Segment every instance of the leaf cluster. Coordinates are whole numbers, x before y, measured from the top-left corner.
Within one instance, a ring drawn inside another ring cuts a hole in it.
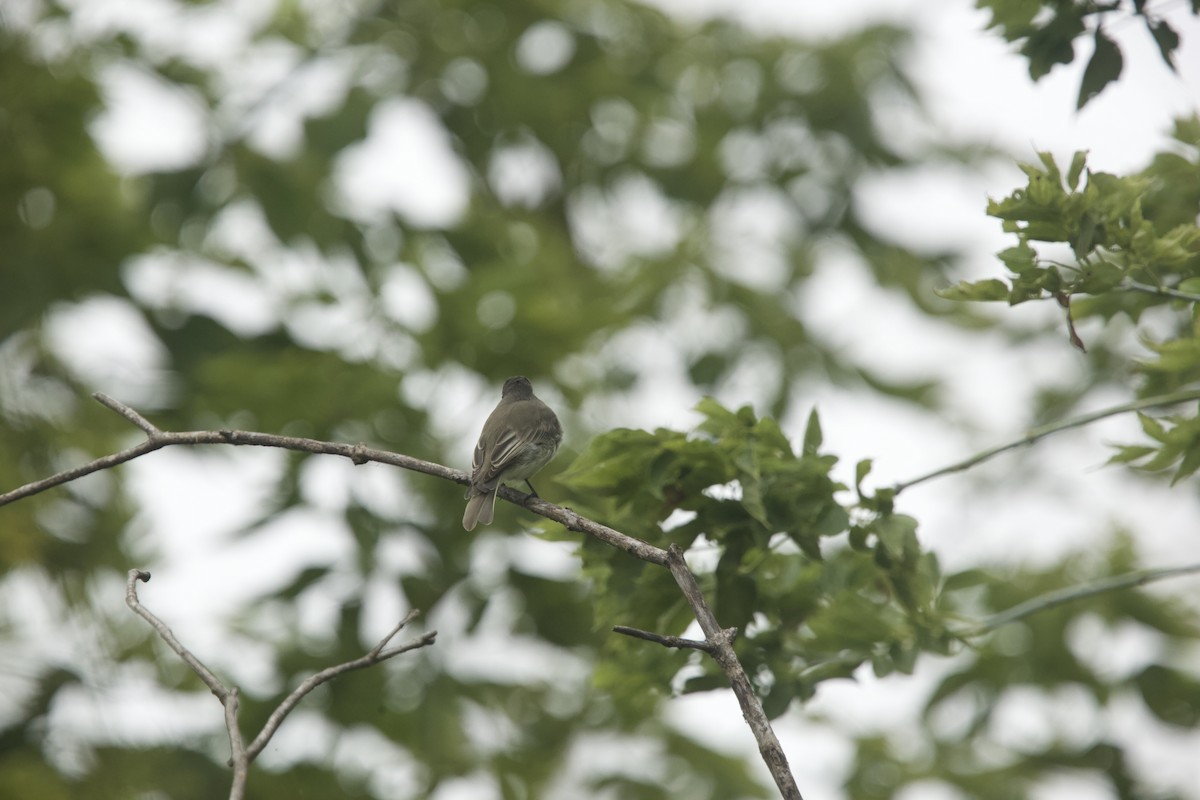
[[[1167,176],[1158,164],[1140,174],[1122,177],[1086,169],[1086,152],[1076,152],[1064,173],[1050,153],[1039,153],[1040,164],[1021,164],[1028,184],[1002,199],[989,201],[988,214],[1001,220],[1004,231],[1017,235],[1017,244],[997,254],[1010,274],[1008,281],[996,279],[961,283],[940,293],[949,299],[984,301],[1004,300],[1013,305],[1031,300],[1084,295],[1103,299],[1075,305],[1076,313],[1109,316],[1123,312],[1136,320],[1145,309],[1172,302],[1174,290],[1187,295],[1200,268],[1200,234],[1194,220],[1181,222],[1180,208],[1163,205],[1160,194],[1177,194],[1176,186],[1186,186],[1200,171],[1200,119],[1194,118],[1178,122],[1175,135],[1187,152],[1174,166],[1182,168],[1182,174]],[[1060,243],[1067,246],[1076,263],[1062,263],[1040,253],[1041,243]],[[1131,299],[1120,296],[1141,284],[1157,289]]]
[[[596,437],[559,480],[582,500],[576,506],[656,544],[674,543],[689,552],[720,623],[740,628],[736,649],[763,696],[768,715],[779,715],[795,701],[810,698],[821,681],[852,675],[859,666],[869,662],[877,674],[910,673],[921,651],[948,653],[953,638],[940,611],[941,575],[935,555],[921,550],[913,518],[894,513],[886,493],[846,504],[847,489],[829,475],[837,460],[823,451],[818,415],[812,413],[801,446],[795,449],[773,419],[757,417],[748,406],[734,412],[707,398],[697,408],[703,419],[693,432],[618,430]],[[628,625],[667,634],[681,634],[691,618],[668,574],[586,542],[582,548],[585,570],[595,586],[597,627]],[[633,700],[648,690],[667,686],[680,666],[677,655],[659,653],[640,642],[617,642],[606,650],[609,664],[601,666],[602,685]],[[725,678],[703,659],[697,659],[702,671],[682,684],[685,692],[723,687]],[[871,467],[865,462],[858,470],[860,482]]]
[[[1200,377],[1200,198],[1200,117],[1177,120],[1174,131],[1175,151],[1158,155],[1149,167],[1137,174],[1121,176],[1087,170],[1085,152],[1076,152],[1064,172],[1050,153],[1039,153],[1040,164],[1022,164],[1028,183],[1003,199],[990,201],[988,210],[1018,242],[997,255],[1009,273],[1006,280],[995,278],[960,283],[940,293],[953,300],[1025,302],[1052,298],[1066,310],[1068,331],[1077,347],[1085,347],[1073,323],[1091,318],[1110,320],[1118,315],[1145,326],[1141,339],[1146,355],[1125,365],[1108,356],[1096,367],[1107,372],[1106,381],[1131,373],[1137,376],[1139,394],[1147,398],[1193,386]],[[1200,447],[1194,414],[1157,422],[1143,415],[1143,427],[1152,442],[1120,447],[1112,462],[1132,464],[1154,473],[1174,466],[1173,482],[1189,476],[1200,466]],[[1067,262],[1056,259],[1051,247],[1068,248]]]
[[[1018,44],[1020,53],[1027,58],[1030,77],[1036,81],[1048,74],[1055,65],[1071,63],[1075,57],[1075,42],[1090,29],[1094,47],[1082,77],[1076,107],[1081,108],[1122,74],[1124,60],[1119,46],[1105,30],[1105,24],[1132,18],[1141,21],[1157,46],[1163,60],[1171,70],[1177,71],[1174,55],[1180,44],[1180,38],[1174,27],[1145,0],[1111,0],[1104,2],[1089,0],[978,0],[977,5],[992,12],[988,27],[999,32],[1006,41]],[[1200,14],[1200,2],[1190,0],[1192,14]]]

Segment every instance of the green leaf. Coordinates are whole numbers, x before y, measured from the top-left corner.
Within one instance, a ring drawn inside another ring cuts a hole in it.
[[[686,680],[682,688],[681,693],[686,694],[723,689],[728,687],[728,682],[723,673],[710,673],[691,677]]]
[[[1180,36],[1165,19],[1151,20],[1147,19],[1147,25],[1164,61],[1173,71],[1177,71],[1173,55],[1180,43]]]
[[[868,551],[870,547],[868,542],[869,530],[862,526],[854,525],[849,530],[849,544],[853,549],[861,551]]]
[[[777,681],[763,700],[763,709],[768,719],[774,719],[786,712],[795,696],[796,684],[794,680],[783,680],[777,679]]]
[[[696,405],[695,410],[702,414],[706,419],[698,426],[698,429],[719,438],[738,431],[743,427],[738,415],[722,406],[716,399],[706,396]]]
[[[872,459],[864,459],[859,461],[856,465],[854,486],[857,494],[861,498],[863,494],[861,486],[862,482],[871,471],[873,463]]]
[[[1088,151],[1082,150],[1074,153],[1067,175],[1067,187],[1074,191],[1078,186],[1079,179],[1085,167]]]
[[[1119,78],[1123,67],[1123,59],[1119,48],[1116,43],[1105,35],[1102,28],[1097,26],[1094,37],[1095,48],[1082,77],[1077,103],[1077,110],[1081,108],[1109,84]]]
[[[1157,448],[1149,446],[1120,446],[1117,453],[1112,456],[1106,463],[1111,464],[1115,464],[1130,463],[1141,459],[1155,452]]]
[[[981,0],[976,4],[981,8],[990,9],[991,17],[987,27],[992,28],[1000,28],[1008,41],[1013,41],[1020,36],[1019,32],[1030,28],[1034,18],[1041,7],[1041,0]]]
[[[1200,145],[1200,115],[1194,115],[1189,117],[1181,117],[1175,121],[1172,136],[1175,140],[1185,144],[1194,145]],[[1194,0],[1195,5],[1200,6],[1200,0]],[[1200,13],[1199,7],[1195,13]]]
[[[1107,261],[1099,261],[1086,268],[1084,278],[1074,286],[1074,291],[1078,293],[1102,294],[1118,286],[1125,277],[1126,271],[1117,265]]]
[[[943,590],[947,592],[956,591],[990,583],[992,578],[988,573],[980,569],[973,568],[947,575],[943,584]]]
[[[817,535],[826,537],[838,535],[849,527],[849,514],[843,507],[835,503],[831,503],[821,511],[814,526],[814,531]]]
[[[276,593],[278,597],[290,600],[294,600],[308,588],[327,576],[331,570],[327,567],[308,567],[300,572],[287,586]]]
[[[1039,151],[1037,154],[1039,159],[1045,168],[1045,177],[1056,187],[1060,187],[1062,183],[1061,174],[1051,152]]]
[[[832,598],[829,604],[816,612],[808,621],[808,626],[818,638],[816,643],[826,650],[837,651],[848,649],[860,651],[871,650],[877,643],[890,640],[903,632],[905,625],[902,615],[894,608],[871,600],[857,592],[843,592]]]
[[[916,536],[917,522],[913,517],[901,514],[896,514],[877,520],[872,528],[879,540],[880,545],[886,552],[892,562],[903,562],[912,560],[920,550]]]
[[[1143,431],[1147,436],[1160,442],[1167,442],[1167,434],[1162,424],[1155,418],[1138,411],[1137,415]]]
[[[822,443],[823,439],[817,409],[814,407],[810,413],[805,430],[803,442],[803,453],[806,455],[816,455]]]
[[[1036,81],[1048,74],[1054,65],[1071,63],[1074,57],[1073,39],[1084,31],[1083,18],[1086,12],[1084,8],[1068,4],[1056,4],[1057,13],[1049,22],[1040,27],[1021,31],[1027,38],[1020,51],[1029,58],[1029,74]]]
[[[973,282],[963,281],[945,289],[935,290],[935,294],[947,300],[960,301],[994,301],[1007,300],[1009,296],[1009,286],[999,279],[986,279]]]
[[[1183,449],[1181,445],[1170,441],[1161,448],[1149,459],[1140,465],[1139,468],[1148,472],[1155,472],[1166,469],[1177,461],[1180,457]]]
[[[904,643],[896,643],[890,648],[892,652],[892,658],[896,669],[903,674],[907,675],[911,675],[914,669],[918,653],[918,649],[910,644]]]
[[[1009,270],[1018,274],[1022,274],[1036,267],[1036,251],[1023,240],[1019,245],[1000,251],[997,255]]]
[[[1172,486],[1194,474],[1200,467],[1200,448],[1194,440],[1185,451],[1178,468],[1171,480]]]
[[[1145,703],[1152,713],[1165,723],[1178,727],[1190,729],[1200,724],[1200,682],[1179,671],[1155,664],[1148,667],[1138,674],[1135,681]]]
[[[597,491],[604,490],[616,491],[619,487],[638,479],[648,467],[650,458],[658,451],[659,439],[648,431],[629,429],[615,429],[590,440],[587,447],[557,479],[561,483],[572,488]]]

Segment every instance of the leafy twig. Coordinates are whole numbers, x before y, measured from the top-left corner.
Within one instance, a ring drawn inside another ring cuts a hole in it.
[[[974,627],[959,634],[964,637],[978,636],[992,631],[1006,624],[1018,621],[1039,612],[1105,593],[1141,586],[1154,581],[1200,573],[1200,563],[1181,566],[1139,570],[1053,591],[1018,604],[983,620]]]
[[[946,475],[964,471],[1005,452],[1037,442],[1041,439],[1058,432],[1087,425],[1102,419],[1133,411],[1172,405],[1200,399],[1200,390],[1193,389],[1169,393],[1126,403],[1065,420],[1047,424],[1030,430],[1020,438],[1002,445],[985,450],[966,459],[912,479],[895,484],[891,489],[897,494],[918,484]]]
[[[1127,291],[1134,291],[1163,296],[1193,302],[1200,302],[1200,294],[1191,293],[1172,288],[1147,284],[1126,278],[1117,288]]]

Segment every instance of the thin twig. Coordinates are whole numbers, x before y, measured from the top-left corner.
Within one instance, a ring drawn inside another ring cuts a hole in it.
[[[464,472],[396,453],[366,447],[361,444],[347,444],[262,433],[233,430],[166,432],[159,430],[131,408],[105,395],[96,394],[97,400],[148,433],[147,440],[127,449],[25,485],[0,495],[0,506],[5,505],[96,472],[111,468],[167,446],[194,446],[210,444],[244,445],[280,448],[301,452],[331,454],[345,457],[357,464],[373,461],[435,476],[462,484],[469,483],[469,476]]]
[[[414,609],[367,654],[357,659],[330,667],[310,676],[294,689],[273,711],[262,729],[247,749],[247,756],[251,761],[262,751],[286,717],[305,696],[321,685],[347,672],[372,666],[402,653],[430,645],[436,640],[437,632],[431,631],[397,646],[384,650],[385,646],[401,629],[418,616],[419,611]]]
[[[226,686],[176,638],[170,628],[139,602],[136,587],[138,582],[149,582],[150,572],[135,569],[129,571],[126,590],[126,604],[137,614],[147,621],[167,644],[200,678],[222,704],[231,747],[230,765],[234,772],[229,796],[231,800],[244,799],[250,765],[272,738],[286,717],[303,698],[319,686],[347,672],[375,665],[402,653],[430,645],[436,640],[437,632],[433,631],[391,648],[386,647],[399,631],[419,615],[420,611],[413,609],[365,655],[357,659],[327,668],[309,677],[298,686],[273,710],[263,728],[248,747],[245,743],[238,720],[239,694],[237,688]]]
[[[1163,296],[1193,302],[1200,302],[1200,294],[1190,293],[1169,287],[1157,286],[1143,283],[1127,278],[1116,288]]]
[[[1174,567],[1154,568],[1135,571],[1049,592],[1021,603],[987,618],[974,627],[960,634],[965,637],[978,636],[992,631],[1006,624],[1018,621],[1039,612],[1105,593],[1132,588],[1160,580],[1200,573],[1200,563]]]
[[[896,494],[918,484],[946,475],[964,471],[1005,452],[1037,442],[1041,439],[1058,432],[1087,425],[1099,420],[1124,413],[1200,400],[1200,390],[1190,389],[1133,401],[1076,417],[1052,423],[1032,429],[1019,439],[983,451],[961,461],[909,480],[894,485],[891,490]]]
[[[669,635],[664,635],[626,626],[615,626],[611,629],[616,633],[656,643],[668,648],[695,649],[710,653],[714,647],[708,641],[696,640]],[[735,632],[737,629],[728,629]]]
[[[0,495],[0,506],[20,500],[93,473],[114,467],[138,457],[157,450],[165,446],[168,442],[148,439],[140,444],[117,453],[105,456],[83,465],[57,473],[44,479],[32,482]]]
[[[151,423],[137,411],[101,392],[97,392],[92,395],[99,403],[118,413],[147,434],[151,440],[163,432]]]
[[[178,640],[168,626],[141,604],[137,594],[137,582],[149,582],[151,574],[144,570],[131,569],[128,573],[125,599],[128,606],[151,625],[163,640],[197,675],[222,704],[226,728],[230,739],[231,753],[230,762],[234,771],[229,800],[240,800],[244,797],[249,763],[238,720],[239,697],[237,689],[227,687],[193,654]]]
[[[148,582],[151,578],[151,573],[142,570],[132,569],[128,572],[126,591],[126,604],[153,627],[168,646],[193,670],[214,695],[224,703],[226,697],[233,691],[224,685],[205,665],[180,643],[169,627],[141,604],[137,595],[137,582]]]

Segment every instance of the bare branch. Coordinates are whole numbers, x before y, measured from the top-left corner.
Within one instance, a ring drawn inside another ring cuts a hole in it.
[[[108,455],[88,463],[27,484],[0,495],[0,506],[8,504],[80,478],[92,473],[113,467],[159,449],[168,443],[160,440],[146,440],[138,445],[114,454]]]
[[[230,763],[235,773],[231,787],[230,800],[240,800],[244,797],[249,761],[238,722],[239,697],[236,688],[226,687],[199,659],[180,643],[168,626],[142,605],[137,595],[137,582],[149,582],[151,574],[146,571],[131,569],[128,574],[126,590],[126,604],[153,627],[164,641],[197,675],[222,704],[226,728],[230,739],[231,751]]]
[[[327,668],[308,677],[287,696],[272,712],[264,726],[247,749],[248,760],[252,761],[268,743],[286,717],[305,696],[321,685],[347,672],[372,666],[402,653],[433,644],[438,631],[431,631],[397,646],[384,650],[385,646],[401,629],[421,613],[414,609],[367,654],[357,659]]]
[[[987,618],[974,627],[960,634],[965,637],[983,635],[1009,623],[1018,621],[1039,612],[1102,594],[1136,587],[1160,580],[1200,573],[1200,562],[1188,565],[1175,567],[1144,569],[1050,592],[1038,597],[1033,598]]]
[[[379,643],[370,651],[368,655],[378,658],[386,646],[397,633],[420,615],[420,609],[411,609],[387,635],[381,639]]]
[[[248,779],[250,760],[247,755],[244,740],[238,720],[240,694],[235,687],[229,693],[228,698],[222,698],[226,728],[229,733],[231,748],[231,755],[228,763],[233,769],[233,778],[231,785],[229,800],[243,800]]]
[[[611,629],[617,633],[636,638],[657,643],[669,648],[697,649],[706,652],[711,652],[713,647],[708,641],[695,640],[669,635],[664,635],[626,626],[615,626]],[[727,630],[736,633],[736,629],[732,628]]]
[[[698,647],[711,655],[727,675],[764,760],[785,800],[802,800],[784,754],[759,701],[731,644],[737,629],[721,629],[677,546],[667,551],[583,517],[572,510],[501,485],[498,496],[574,531],[586,534],[642,560],[670,570],[705,633],[705,643],[683,644],[689,640],[678,639],[678,646]],[[110,468],[163,447],[214,444],[261,446],[342,456],[357,464],[372,461],[426,474],[465,485],[470,477],[464,472],[400,454],[369,448],[362,444],[347,444],[237,430],[162,432],[131,409],[102,394],[96,399],[132,422],[150,437],[139,445],[0,495],[0,506],[100,470]],[[387,643],[409,620],[405,620],[364,657],[322,671],[307,679],[283,701],[248,748],[244,748],[236,725],[237,691],[224,688],[211,672],[182,647],[166,627],[138,604],[133,584],[149,574],[132,571],[126,598],[132,608],[149,621],[180,656],[197,671],[225,706],[235,760],[234,791],[244,791],[245,775],[237,771],[245,769],[301,698],[317,686],[345,672],[365,667],[435,641],[436,631],[387,650]],[[679,637],[660,637],[651,641],[668,642]]]
[[[891,489],[897,494],[918,484],[949,474],[965,471],[1004,452],[1035,443],[1041,439],[1058,432],[1087,425],[1105,418],[1133,411],[1172,405],[1200,399],[1200,390],[1194,389],[1174,392],[1134,401],[1032,429],[1019,439],[981,452],[971,457],[910,480],[895,484]]]
[[[250,745],[246,746],[238,721],[239,693],[236,688],[227,687],[175,637],[169,627],[141,604],[137,596],[137,581],[148,582],[151,576],[149,572],[134,569],[129,571],[126,590],[126,603],[136,613],[148,622],[173,651],[193,670],[220,701],[224,709],[224,717],[231,744],[230,765],[234,772],[229,800],[244,800],[249,766],[274,735],[286,717],[305,696],[319,686],[347,672],[375,665],[402,653],[433,644],[438,634],[435,630],[400,645],[385,649],[399,631],[419,615],[419,610],[413,609],[367,654],[357,659],[327,668],[307,678],[281,702],[271,714],[263,728]]]
[[[110,409],[115,411],[147,434],[148,438],[153,439],[163,432],[130,407],[101,392],[95,392],[92,396],[100,403]]]
[[[622,551],[626,552],[644,561],[665,567],[669,564],[667,552],[642,540],[632,537],[584,517],[568,508],[556,505],[531,494],[527,494],[501,484],[498,491],[499,497],[521,506],[543,517],[560,523],[569,530],[586,534]]]
[[[0,495],[0,507],[98,471],[111,468],[167,446],[192,446],[212,444],[243,445],[279,448],[302,452],[330,454],[349,458],[353,463],[377,462],[431,475],[462,484],[469,483],[469,476],[464,472],[396,453],[369,448],[361,444],[335,443],[303,438],[234,430],[163,432],[117,401],[102,395],[101,402],[146,431],[146,426],[155,431],[147,440],[135,446],[20,487]]]
[[[142,605],[138,599],[136,586],[138,582],[148,582],[152,575],[146,571],[133,569],[128,572],[126,591],[126,604],[153,627],[164,641],[199,677],[214,695],[224,703],[232,690],[224,685],[205,665],[180,643],[168,626]]]
[[[761,703],[732,647],[732,629],[722,630],[709,607],[693,574],[688,567],[679,546],[672,544],[668,552],[668,567],[693,611],[711,649],[707,651],[724,671],[739,702],[745,719],[755,738],[762,758],[773,778],[784,800],[803,800],[796,784],[782,748],[772,728]]]

